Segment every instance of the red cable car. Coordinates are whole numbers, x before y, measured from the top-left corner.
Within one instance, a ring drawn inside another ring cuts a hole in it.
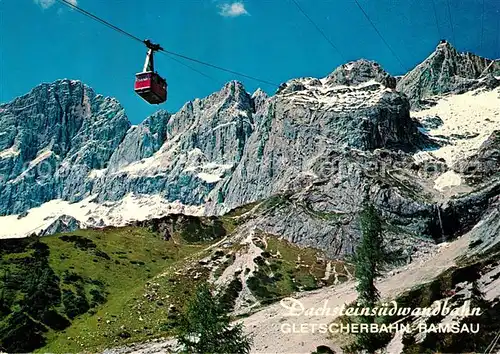
[[[160,45],[151,43],[149,40],[145,40],[144,42],[148,48],[148,51],[143,70],[141,73],[137,73],[134,88],[135,92],[150,104],[161,104],[167,100],[167,84],[165,79],[161,77],[154,69],[154,53],[162,49]]]

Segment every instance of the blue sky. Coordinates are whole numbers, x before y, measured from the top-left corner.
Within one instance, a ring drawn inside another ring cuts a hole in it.
[[[448,38],[460,51],[471,51],[490,58],[500,57],[500,0],[484,0],[484,17],[483,0],[358,0],[403,64],[404,68],[385,45],[358,8],[354,0],[296,0],[341,52],[341,57],[300,12],[291,0],[73,0],[80,6],[141,38],[149,38],[159,43],[166,49],[279,84],[291,78],[303,76],[323,77],[345,61],[363,58],[376,60],[393,75],[402,74],[422,60],[433,50],[440,38]],[[169,101],[161,106],[150,106],[133,93],[134,73],[141,71],[146,49],[138,43],[51,0],[0,0],[0,102],[7,102],[42,82],[51,82],[60,78],[79,79],[104,95],[116,97],[124,106],[132,123],[137,124],[160,107],[174,113],[186,102],[197,97],[203,97],[219,89],[226,82],[233,79],[242,81],[249,93],[260,87],[271,94],[277,88],[192,63],[186,63],[212,77],[208,79],[163,55],[156,57],[157,70],[167,79],[169,86]],[[436,24],[433,8],[434,1],[438,19]],[[448,10],[450,4],[451,24]]]

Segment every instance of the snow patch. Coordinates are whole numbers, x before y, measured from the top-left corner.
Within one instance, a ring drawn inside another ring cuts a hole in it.
[[[377,104],[383,97],[386,92],[392,92],[392,90],[385,87],[373,79],[366,82],[359,83],[358,85],[348,85],[328,84],[331,78],[327,77],[319,80],[323,85],[311,84],[309,81],[299,80],[307,89],[294,92],[284,93],[281,95],[287,98],[296,105],[303,105],[310,108],[311,106],[318,109],[339,112],[352,111],[360,108],[371,107]],[[295,79],[289,82],[290,83],[299,81]]]
[[[305,176],[309,176],[315,178],[319,178],[317,174],[316,174],[312,171],[304,171],[300,172],[300,175]]]
[[[53,152],[49,150],[45,150],[38,154],[36,158],[29,162],[28,168],[29,169],[37,165],[44,160],[52,156],[53,154]]]
[[[447,188],[458,186],[462,184],[462,180],[460,175],[453,171],[447,171],[438,177],[434,182],[434,188],[440,191],[444,191]]]
[[[19,155],[19,151],[15,150],[14,147],[11,147],[11,148],[1,151],[0,152],[0,159],[8,158],[10,157],[17,156]]]
[[[130,193],[121,200],[114,202],[97,203],[92,200],[96,197],[91,196],[77,203],[72,203],[58,199],[47,202],[38,207],[30,209],[24,217],[17,215],[0,216],[0,239],[25,237],[32,233],[37,233],[44,229],[60,216],[64,214],[73,217],[79,221],[83,228],[101,226],[123,226],[130,222],[156,218],[175,213],[199,216],[204,215],[204,207],[184,205],[178,201],[170,202],[159,195],[137,195]]]
[[[200,165],[192,165],[185,168],[183,172],[193,172],[202,171],[197,174],[198,178],[202,179],[207,182],[212,183],[216,182],[222,178],[221,176],[225,174],[225,172],[232,169],[233,165],[231,164],[219,164],[212,162],[206,164]]]
[[[195,148],[191,150],[188,153],[188,155],[204,155],[200,148]]]
[[[432,116],[439,116],[443,122],[441,126],[426,131],[427,135],[443,142],[447,142],[444,146],[433,151],[432,154],[419,156],[425,158],[443,158],[450,167],[456,160],[468,157],[475,153],[481,145],[492,133],[500,124],[500,87],[490,91],[484,91],[480,89],[462,94],[456,95],[450,95],[438,100],[436,105],[427,109],[416,112],[412,112],[412,116],[418,120],[423,120],[427,117]]]
[[[88,178],[89,178],[93,179],[102,177],[106,172],[107,170],[105,167],[104,169],[94,170],[90,171]]]
[[[222,179],[221,178],[220,175],[215,174],[203,173],[203,172],[197,174],[197,177],[203,180],[208,183],[213,183],[217,182]]]
[[[159,166],[158,162],[155,158],[155,154],[153,156],[133,162],[130,164],[122,168],[119,172],[123,172],[131,174],[137,174],[137,175],[141,172],[145,171],[147,169],[152,169],[158,165]]]
[[[344,70],[349,71],[351,71],[355,65],[355,62],[351,61],[352,62],[349,62],[345,64],[344,65]]]
[[[221,128],[229,126],[234,125],[237,123],[235,122],[230,122],[226,123],[220,124],[216,126],[211,130],[216,130]]]

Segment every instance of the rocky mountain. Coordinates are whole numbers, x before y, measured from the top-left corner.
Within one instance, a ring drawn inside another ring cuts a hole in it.
[[[464,159],[460,160],[453,166],[456,171],[463,174],[466,178],[471,180],[471,183],[477,183],[485,180],[496,173],[500,168],[500,130],[495,130],[488,138],[487,140],[482,143],[476,153]]]
[[[498,86],[498,77],[500,77],[500,61],[483,58],[468,52],[466,53],[459,53],[448,41],[441,41],[434,52],[425,60],[399,80],[397,86],[397,90],[406,94],[410,100],[413,107],[417,107],[426,101],[426,99],[436,95],[440,95],[448,93],[462,93],[480,87],[486,87],[493,88]]]
[[[173,210],[196,214],[218,215],[248,203],[266,201],[272,208],[252,220],[253,226],[271,234],[281,235],[294,243],[321,248],[331,256],[351,253],[359,236],[357,215],[365,200],[373,201],[385,216],[387,238],[407,249],[416,235],[442,240],[466,231],[479,221],[497,189],[491,186],[475,191],[476,185],[461,182],[462,176],[453,167],[457,161],[445,160],[452,148],[461,157],[472,156],[487,139],[497,121],[498,80],[495,76],[498,63],[469,54],[460,54],[448,43],[441,43],[430,57],[402,78],[394,78],[373,61],[359,60],[342,65],[324,79],[300,78],[287,81],[270,97],[259,89],[250,95],[240,82],[229,82],[218,93],[186,103],[177,113],[157,112],[136,127],[130,125],[121,106],[115,100],[97,95],[88,87],[76,81],[63,80],[37,87],[28,94],[0,107],[0,173],[2,178],[0,212],[10,226],[3,237],[47,229],[62,214],[72,216],[84,227],[124,224],[132,220],[167,214]],[[463,104],[484,100],[492,103],[478,107],[478,118],[488,122],[479,134],[457,134],[457,114],[444,113],[442,106],[455,104],[454,97]],[[433,100],[435,104],[415,112],[411,107],[423,99]],[[32,231],[21,226],[30,224]]]
[[[160,111],[146,119],[143,123],[138,126],[132,126],[124,137],[122,141],[109,159],[109,171],[115,171],[133,162],[150,157],[162,146],[167,136],[167,124],[171,115],[165,111]]]
[[[80,222],[76,219],[70,216],[66,215],[62,215],[58,218],[42,232],[39,236],[51,235],[59,233],[76,231],[81,228]]]
[[[213,95],[187,103],[175,114],[159,111],[132,127],[118,101],[98,95],[79,81],[62,80],[38,86],[24,96],[0,107],[0,238],[4,238],[0,252],[4,283],[0,305],[0,351],[23,351],[74,352],[82,349],[98,352],[111,347],[157,338],[155,342],[105,351],[111,353],[171,351],[171,342],[158,337],[172,335],[178,323],[176,315],[198,283],[208,281],[223,288],[225,300],[236,316],[244,313],[245,331],[255,335],[254,352],[312,352],[319,344],[332,345],[340,352],[340,342],[319,333],[291,336],[280,331],[281,323],[331,323],[334,317],[309,315],[290,318],[276,305],[262,307],[299,291],[306,306],[317,309],[331,299],[334,306],[352,303],[356,298],[352,267],[343,257],[353,252],[361,234],[358,214],[369,200],[382,216],[385,248],[398,255],[376,285],[383,297],[410,306],[425,307],[448,300],[454,308],[472,297],[472,289],[483,291],[487,316],[478,320],[486,327],[482,335],[393,336],[387,344],[387,353],[485,349],[498,331],[500,191],[499,157],[500,91],[498,63],[470,54],[460,54],[448,43],[440,43],[432,55],[403,77],[394,78],[373,61],[360,60],[344,64],[324,78],[297,78],[282,84],[272,97],[261,90],[249,94],[240,82],[230,82]],[[413,317],[387,319],[416,325]],[[432,317],[428,322],[441,323],[446,319]],[[12,238],[35,234],[40,237]]]
[[[158,194],[170,201],[178,200],[187,205],[202,205],[208,193],[224,174],[229,174],[240,160],[248,138],[252,133],[255,125],[253,116],[254,104],[251,97],[239,82],[230,82],[224,86],[222,90],[203,99],[197,99],[184,105],[181,110],[170,117],[165,117],[168,121],[164,127],[165,131],[163,142],[156,145],[157,150],[151,156],[129,155],[128,151],[141,144],[144,138],[140,131],[147,129],[148,119],[137,128],[138,132],[132,130],[127,136],[112,158],[107,172],[95,181],[98,201],[122,199],[127,193]],[[119,161],[127,161],[127,164],[115,163]]]
[[[0,211],[1,215],[20,213],[54,199],[79,200],[88,191],[92,189],[92,179],[86,178],[92,170],[99,170],[107,167],[111,156],[125,136],[130,125],[122,107],[116,100],[98,95],[87,86],[77,81],[62,80],[51,84],[43,84],[35,88],[31,92],[8,103],[0,106],[0,194]]]

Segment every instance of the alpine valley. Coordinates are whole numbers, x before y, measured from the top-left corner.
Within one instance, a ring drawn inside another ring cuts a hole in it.
[[[176,114],[160,110],[136,126],[131,125],[119,101],[96,93],[82,82],[66,79],[39,85],[23,96],[0,106],[0,239],[0,349],[9,352],[62,352],[151,353],[176,351],[176,342],[170,339],[176,328],[179,314],[197,283],[208,281],[220,286],[236,321],[243,321],[246,331],[254,336],[253,353],[311,353],[321,344],[340,352],[344,339],[318,331],[288,334],[281,330],[282,323],[330,324],[335,317],[308,315],[289,318],[278,300],[296,295],[306,308],[320,308],[326,300],[331,307],[352,303],[357,298],[350,259],[361,236],[359,213],[369,200],[383,217],[384,239],[387,249],[400,255],[376,284],[383,298],[414,307],[438,306],[448,300],[448,306],[459,307],[480,288],[487,311],[479,318],[481,334],[426,333],[408,337],[399,333],[389,336],[384,353],[457,352],[455,348],[486,348],[500,329],[500,62],[457,51],[450,43],[442,41],[430,56],[403,77],[393,77],[378,64],[364,59],[343,64],[324,78],[297,78],[282,84],[272,97],[260,89],[250,94],[240,82],[232,81],[208,97],[187,102]],[[460,323],[463,319],[428,317],[430,323]],[[394,319],[417,327],[422,319]]]

